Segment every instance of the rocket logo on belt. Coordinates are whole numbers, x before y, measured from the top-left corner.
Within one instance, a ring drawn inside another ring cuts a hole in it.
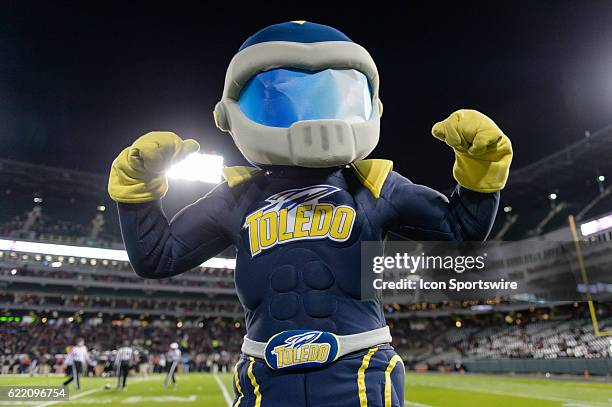
[[[335,205],[331,203],[320,203],[321,199],[337,192],[341,189],[330,185],[317,185],[304,188],[287,190],[273,195],[264,200],[269,204],[248,215],[243,226],[248,231],[251,255],[254,256],[277,245],[302,240],[323,239],[327,238],[335,241],[342,242],[349,239],[352,231],[356,214],[355,209],[346,205]]]
[[[330,364],[338,358],[340,349],[339,340],[333,333],[322,331],[296,330],[291,330],[279,333],[270,338],[266,345],[264,353],[264,358],[269,367],[275,370],[280,369],[286,370],[315,368]]]

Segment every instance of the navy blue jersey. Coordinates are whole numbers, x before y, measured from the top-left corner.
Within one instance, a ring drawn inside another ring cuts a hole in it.
[[[231,188],[223,182],[203,198],[185,208],[168,223],[159,201],[142,204],[119,204],[122,233],[132,266],[138,275],[147,278],[164,278],[179,274],[197,266],[233,244],[238,248],[235,278],[237,293],[245,310],[247,335],[252,340],[263,342],[278,332],[294,329],[308,329],[334,332],[340,335],[354,334],[386,326],[380,297],[361,301],[360,273],[361,241],[382,241],[388,231],[393,231],[414,240],[483,240],[489,234],[497,209],[500,193],[486,194],[473,192],[458,186],[449,198],[427,187],[414,184],[394,171],[388,174],[378,199],[359,180],[350,168],[320,169],[291,168],[264,172]]]

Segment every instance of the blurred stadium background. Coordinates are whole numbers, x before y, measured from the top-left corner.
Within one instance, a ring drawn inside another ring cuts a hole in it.
[[[61,384],[67,347],[82,336],[95,358],[81,392],[81,403],[109,403],[134,397],[138,404],[161,402],[168,404],[227,405],[223,391],[232,394],[232,368],[238,356],[244,329],[243,314],[234,291],[232,249],[180,277],[154,281],[144,280],[133,274],[122,246],[115,206],[107,197],[105,176],[0,159],[0,383]],[[410,371],[407,386],[408,405],[535,405],[611,405],[612,333],[612,285],[594,282],[600,295],[594,305],[595,326],[586,301],[575,302],[447,301],[439,303],[385,304],[396,348]],[[525,168],[512,171],[490,239],[572,241],[567,217],[574,214],[581,239],[602,244],[597,258],[588,269],[610,273],[612,265],[612,128],[606,128]],[[174,170],[171,191],[164,204],[169,216],[207,192],[220,177],[221,157],[203,156],[199,161]],[[124,340],[131,341],[140,356],[132,374],[138,377],[125,395],[107,396],[98,380],[112,380],[114,353]],[[168,345],[177,340],[183,352],[178,393],[161,393],[159,373],[165,370]],[[555,279],[554,271],[537,269],[525,258],[514,272],[517,279]],[[203,182],[181,179],[195,173],[207,175]],[[520,374],[541,376],[542,380],[507,378]],[[552,377],[565,379],[552,384]]]

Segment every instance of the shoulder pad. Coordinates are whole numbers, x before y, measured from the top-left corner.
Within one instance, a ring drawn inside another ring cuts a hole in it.
[[[254,176],[262,170],[253,167],[243,166],[234,166],[232,167],[224,167],[222,170],[222,174],[224,178],[227,182],[230,188],[249,180]]]
[[[357,161],[351,164],[351,168],[359,180],[372,194],[377,199],[380,197],[381,191],[388,174],[392,171],[393,166],[393,162],[389,160],[379,159],[370,159],[368,160]]]

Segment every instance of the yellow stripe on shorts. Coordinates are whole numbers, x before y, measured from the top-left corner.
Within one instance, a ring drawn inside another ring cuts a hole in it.
[[[248,376],[254,389],[254,394],[256,398],[255,403],[255,407],[260,407],[261,405],[261,398],[262,398],[257,381],[253,372],[253,368],[255,360],[253,357],[249,357],[250,362],[248,368]]]
[[[362,363],[358,371],[357,379],[360,407],[367,407],[367,399],[365,379],[365,372],[369,365],[371,359],[374,354],[379,348],[375,347],[374,348],[370,348],[362,360]]]
[[[234,372],[234,380],[236,388],[239,394],[239,396],[236,402],[233,407],[239,407],[242,399],[243,399],[244,395],[241,388],[238,373],[240,362],[240,361],[236,364]]]
[[[385,398],[385,407],[391,407],[392,403],[392,389],[391,374],[393,370],[398,362],[404,368],[403,362],[400,356],[394,355],[391,359],[385,371],[385,388],[384,392]]]

